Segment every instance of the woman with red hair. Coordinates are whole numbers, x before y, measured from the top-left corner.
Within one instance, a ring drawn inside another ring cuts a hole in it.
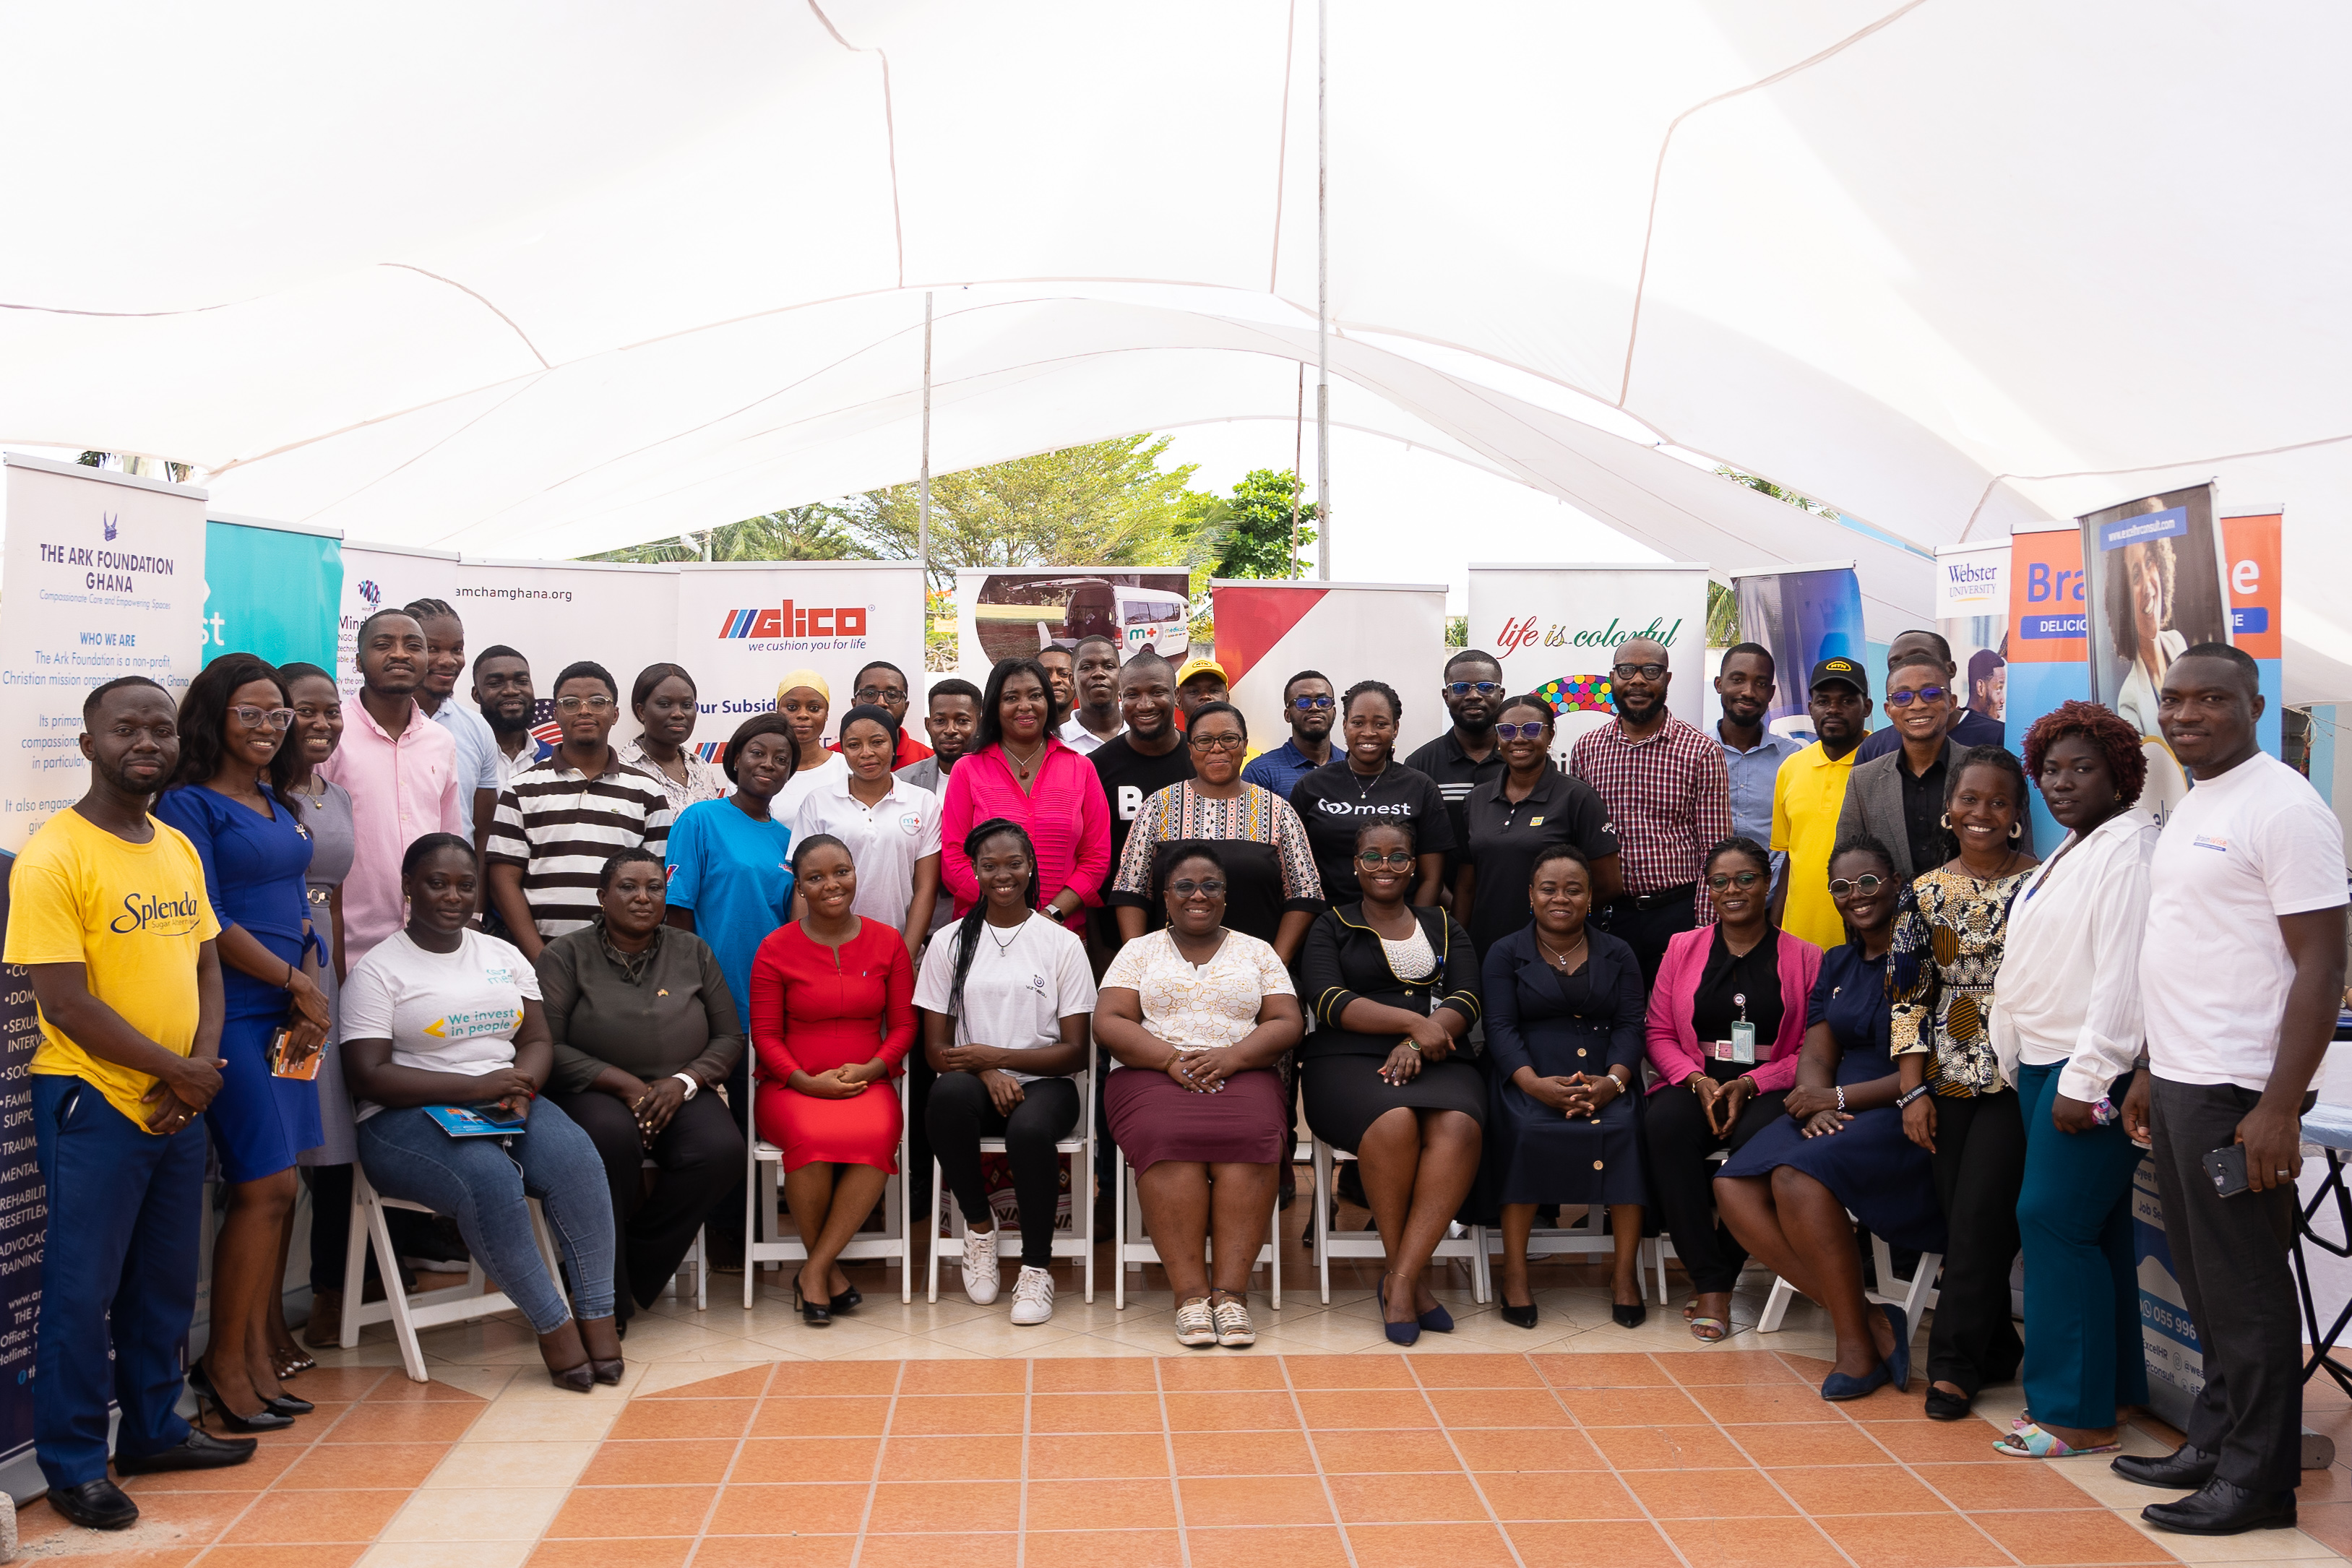
[[[2127,1135],[2119,1115],[2142,1046],[2142,1006],[2137,973],[2158,823],[2137,805],[2147,771],[2137,728],[2103,706],[2071,700],[2034,723],[2023,742],[2024,766],[2068,837],[2020,889],[2010,914],[2007,954],[1993,994],[1993,1046],[2019,1093],[2028,1148],[2017,1213],[2025,1259],[2027,1331],[2023,1371],[2030,1418],[1994,1446],[2005,1456],[2048,1458],[2116,1448],[2116,1405],[2145,1403],[2147,1388],[2131,1232],[2131,1183],[2142,1152]]]

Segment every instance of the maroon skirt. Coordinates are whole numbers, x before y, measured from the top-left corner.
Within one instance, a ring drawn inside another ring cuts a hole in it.
[[[1277,1164],[1284,1159],[1288,1141],[1288,1102],[1278,1074],[1271,1068],[1251,1069],[1227,1079],[1222,1093],[1203,1094],[1182,1089],[1163,1072],[1124,1067],[1110,1073],[1106,1089],[1106,1107],[1111,1136],[1139,1173],[1159,1163]]]

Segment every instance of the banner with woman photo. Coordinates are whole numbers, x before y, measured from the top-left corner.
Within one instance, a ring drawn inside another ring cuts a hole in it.
[[[1935,582],[1935,623],[1961,670],[1962,705],[1997,722],[2006,723],[2010,627],[2009,574],[2011,556],[2011,542],[2005,541],[1937,548]],[[2011,731],[2012,742],[2021,739],[2021,731]]]
[[[1816,738],[1809,712],[1808,675],[1822,659],[1843,657],[1867,666],[1862,594],[1853,564],[1850,560],[1735,574],[1731,577],[1738,615],[1740,641],[1759,644],[1772,655],[1776,693],[1764,719],[1768,731],[1810,743]]]

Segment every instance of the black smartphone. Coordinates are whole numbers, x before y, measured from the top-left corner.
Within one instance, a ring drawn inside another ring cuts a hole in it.
[[[2202,1167],[2213,1183],[2219,1196],[2229,1197],[2249,1190],[2245,1146],[2238,1142],[2208,1152],[2201,1159]]]

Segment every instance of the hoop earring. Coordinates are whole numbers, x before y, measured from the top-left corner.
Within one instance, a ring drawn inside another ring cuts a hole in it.
[[[1951,819],[1948,811],[1941,816],[1940,825],[1945,830],[1950,830],[1952,826]]]
[[[2021,837],[2022,826],[2021,822],[2013,822],[2008,835],[2010,839],[2015,840]]]

